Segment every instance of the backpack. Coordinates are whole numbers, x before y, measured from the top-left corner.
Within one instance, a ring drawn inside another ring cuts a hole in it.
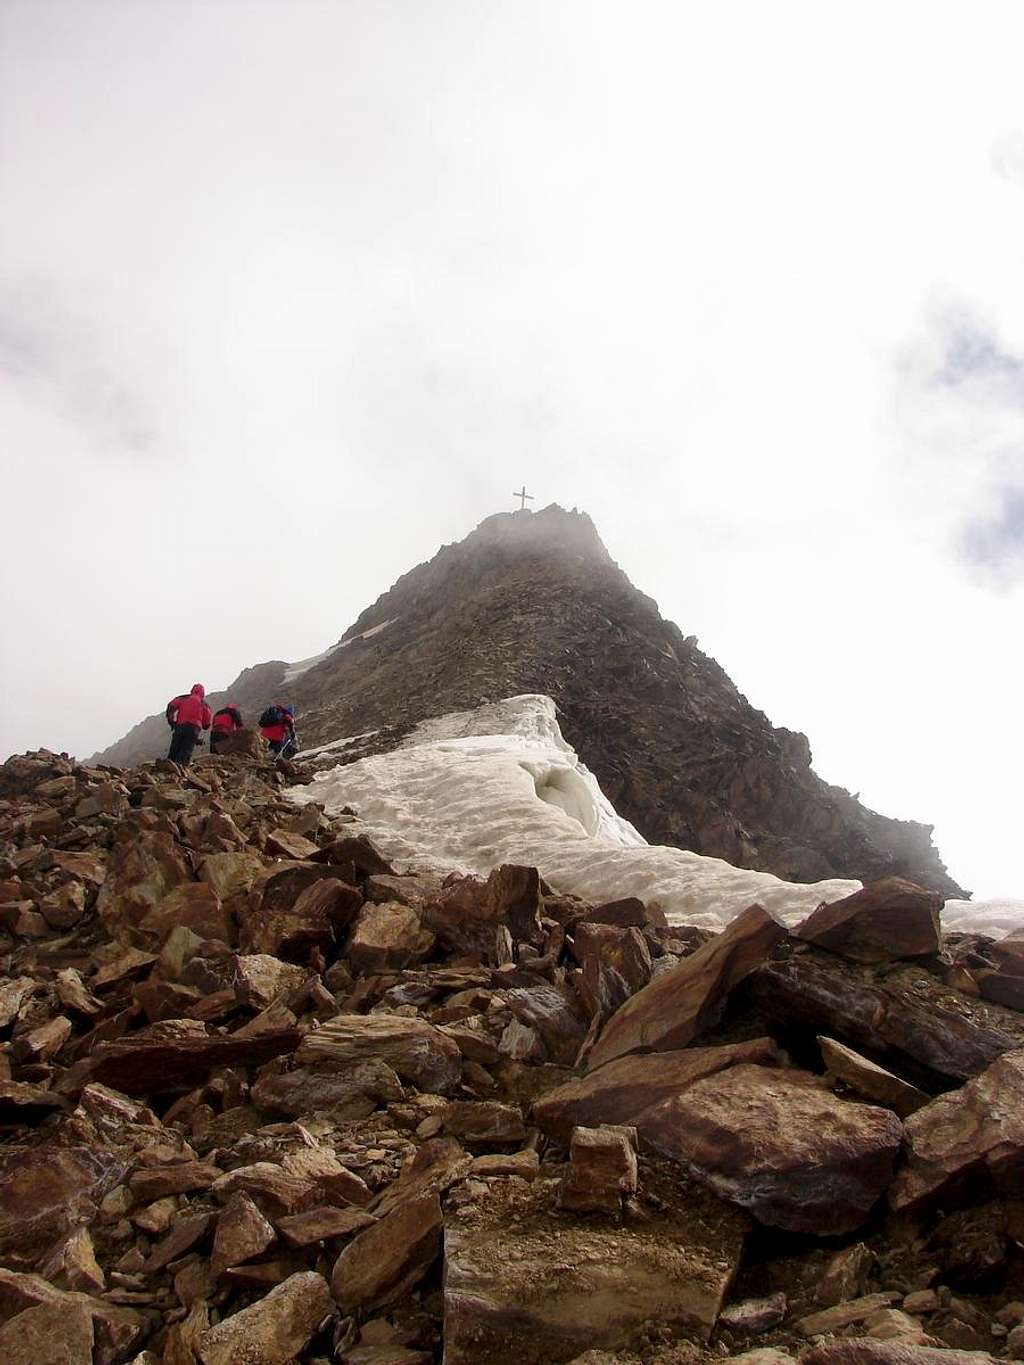
[[[260,716],[258,723],[261,727],[277,726],[286,723],[287,719],[286,714],[280,706],[275,704],[266,708]]]

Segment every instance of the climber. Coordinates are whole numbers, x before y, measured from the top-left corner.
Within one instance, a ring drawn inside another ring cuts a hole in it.
[[[266,739],[273,754],[287,758],[296,752],[297,746],[294,725],[294,707],[290,705],[283,707],[279,704],[273,704],[265,709],[258,720],[262,735]]]
[[[186,766],[190,763],[194,749],[201,736],[201,731],[210,729],[212,718],[211,709],[204,699],[206,690],[202,684],[197,683],[192,686],[190,693],[177,696],[168,703],[165,713],[168,724],[172,730],[172,738],[168,756],[170,760]]]
[[[213,715],[210,742],[210,748],[211,754],[217,753],[223,741],[235,731],[243,728],[243,719],[239,709],[233,702],[229,702]]]

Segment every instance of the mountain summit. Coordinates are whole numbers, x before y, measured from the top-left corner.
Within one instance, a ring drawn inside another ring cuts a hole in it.
[[[726,673],[634,586],[613,561],[587,514],[553,505],[543,510],[493,514],[465,538],[401,577],[324,654],[290,665],[276,660],[245,670],[227,691],[209,698],[216,706],[230,695],[250,716],[275,699],[295,703],[306,747],[376,730],[389,743],[423,720],[525,693],[544,693],[556,701],[563,731],[617,809],[652,843],[670,844],[798,882],[843,876],[867,881],[898,874],[954,897],[965,894],[949,877],[931,840],[931,826],[882,817],[812,772],[810,745],[801,733],[773,726],[738,690]],[[167,744],[164,717],[154,715],[94,759],[125,766],[164,753]]]

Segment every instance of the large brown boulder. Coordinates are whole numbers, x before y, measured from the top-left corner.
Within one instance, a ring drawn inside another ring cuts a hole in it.
[[[169,834],[143,830],[132,839],[117,843],[111,851],[106,878],[99,892],[96,905],[97,913],[110,932],[115,935],[137,927],[146,916],[174,889],[192,880],[191,870],[182,852]]]
[[[99,1147],[29,1147],[9,1146],[0,1148],[0,1253],[17,1251],[26,1254],[54,1240],[63,1232],[79,1223],[87,1223],[104,1195],[122,1179],[127,1169],[128,1159],[123,1153]]]
[[[795,936],[856,962],[878,963],[933,954],[941,949],[940,913],[945,897],[899,877],[885,877],[838,901],[822,904],[794,931]]]
[[[494,962],[495,934],[499,927],[507,927],[515,941],[535,942],[540,936],[540,918],[544,908],[537,868],[505,864],[494,869],[485,881],[472,876],[455,879],[424,907],[423,923],[435,933],[444,946],[458,953],[467,953],[488,962]]]
[[[590,1054],[587,1068],[592,1071],[626,1053],[660,1051],[684,1048],[716,1021],[730,991],[765,960],[772,947],[785,937],[785,928],[760,906],[752,905],[735,918],[726,929],[673,969],[662,974],[623,1004],[609,1021]]]
[[[422,927],[419,914],[415,908],[395,902],[365,904],[356,917],[347,948],[347,956],[352,967],[356,972],[368,974],[399,970],[425,960],[436,942],[433,933]]]
[[[681,1092],[699,1079],[739,1063],[773,1064],[778,1058],[776,1046],[768,1037],[737,1044],[621,1057],[590,1073],[547,1092],[533,1104],[532,1119],[542,1131],[567,1145],[575,1126],[634,1125],[642,1112]]]
[[[347,929],[363,903],[360,891],[342,880],[340,869],[316,864],[297,864],[273,876],[252,892],[246,905],[240,909],[240,944],[244,951],[282,956],[305,956],[312,946],[324,947]]]
[[[938,1097],[907,1119],[907,1155],[889,1193],[890,1203],[895,1210],[916,1210],[941,1200],[945,1205],[983,1196],[993,1188],[1018,1197],[1024,1187],[1024,1049],[1006,1053],[988,1069],[960,1089]]]
[[[785,1034],[805,1030],[828,1035],[863,1048],[912,1079],[964,1081],[981,1072],[998,1057],[1018,1045],[1013,1037],[945,1004],[942,999],[914,998],[908,993],[863,980],[855,969],[806,954],[768,963],[756,970],[744,986],[745,1001],[767,1022]]]
[[[748,1209],[760,1222],[798,1232],[835,1235],[859,1228],[888,1186],[902,1138],[902,1123],[890,1111],[838,1099],[811,1073],[743,1064],[701,1079],[680,1094],[642,1113],[636,1123],[642,1141],[683,1164],[688,1172],[728,1200]]]
[[[455,1088],[461,1076],[462,1056],[456,1043],[422,1019],[393,1015],[370,1015],[342,1014],[331,1019],[320,1029],[305,1036],[294,1057],[300,1065],[346,1068],[356,1062],[377,1060],[386,1063],[403,1080],[426,1092],[446,1094]]]
[[[439,1198],[436,1193],[426,1193],[403,1202],[355,1238],[338,1258],[332,1274],[331,1289],[340,1306],[347,1312],[374,1310],[394,1301],[410,1290],[428,1271],[440,1252],[443,1221]]]
[[[0,1328],[0,1359],[7,1365],[93,1365],[94,1328],[92,1316],[84,1304],[77,1302],[68,1303],[55,1299],[21,1311]]]
[[[298,1357],[321,1322],[333,1314],[334,1306],[326,1280],[312,1271],[292,1275],[256,1302],[227,1318],[204,1333],[197,1342],[198,1357],[206,1365],[283,1365]]]

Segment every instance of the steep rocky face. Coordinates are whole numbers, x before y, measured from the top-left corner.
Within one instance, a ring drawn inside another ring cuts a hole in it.
[[[612,561],[587,515],[553,506],[537,513],[500,514],[487,519],[470,535],[404,576],[359,617],[332,652],[299,674],[277,662],[244,672],[228,692],[251,712],[277,698],[296,704],[304,746],[378,729],[399,734],[423,719],[525,692],[550,694],[560,707],[563,731],[619,810],[652,842],[669,844],[804,882],[842,875],[867,881],[898,874],[948,895],[964,894],[948,875],[931,841],[931,826],[880,816],[813,774],[807,737],[775,726],[742,695],[721,668],[635,587]],[[145,721],[95,760],[125,764],[155,757],[166,747],[166,728],[160,716]]]

